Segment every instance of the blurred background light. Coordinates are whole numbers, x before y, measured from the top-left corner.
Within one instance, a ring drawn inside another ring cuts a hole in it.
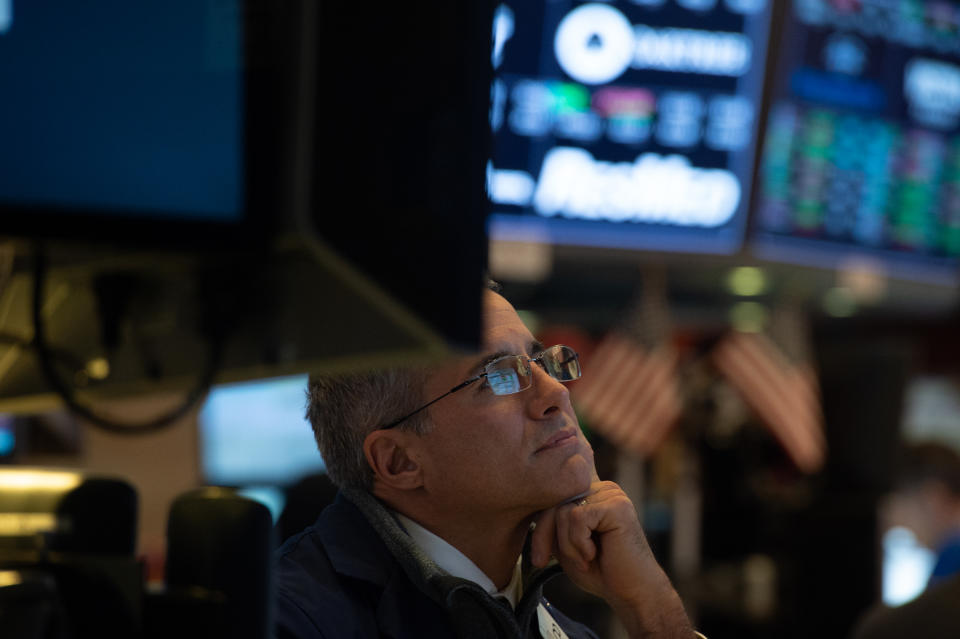
[[[12,586],[22,582],[22,577],[18,571],[4,570],[0,572],[0,587]]]
[[[765,306],[756,302],[738,302],[731,309],[729,315],[730,322],[734,329],[740,332],[751,333],[755,333],[763,331],[769,319],[769,312]]]
[[[935,557],[934,553],[920,545],[912,532],[904,527],[897,526],[889,529],[883,536],[883,559],[882,598],[884,603],[891,606],[901,605],[913,599],[924,591],[933,568]]]
[[[879,260],[862,257],[856,257],[843,262],[837,269],[837,280],[838,286],[846,288],[857,302],[865,304],[872,304],[881,300],[886,296],[888,288],[886,270],[884,266]]]
[[[107,378],[110,373],[110,366],[108,360],[102,357],[98,357],[90,360],[86,363],[85,370],[86,374],[92,379],[97,380],[102,380]]]
[[[748,297],[760,295],[767,291],[768,283],[766,273],[762,268],[745,266],[731,269],[727,277],[727,286],[731,293],[738,296]]]
[[[77,486],[82,482],[79,474],[70,472],[32,470],[2,470],[0,474],[0,490],[52,490],[65,491]]]
[[[827,290],[823,296],[822,301],[822,306],[825,312],[830,316],[840,318],[849,317],[855,314],[857,305],[854,295],[848,288],[837,286]]]

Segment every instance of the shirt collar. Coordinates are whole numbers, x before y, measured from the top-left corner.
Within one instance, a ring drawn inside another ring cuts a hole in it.
[[[442,569],[451,575],[471,581],[477,584],[492,596],[505,598],[514,609],[520,598],[522,589],[521,568],[521,558],[518,557],[511,580],[504,589],[498,590],[492,580],[464,554],[446,541],[428,530],[416,522],[400,513],[394,512],[397,518],[416,544]]]

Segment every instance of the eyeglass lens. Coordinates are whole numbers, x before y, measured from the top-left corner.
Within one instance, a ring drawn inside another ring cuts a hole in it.
[[[552,377],[560,381],[571,381],[577,379],[581,376],[581,372],[578,354],[572,349],[566,346],[558,345],[548,349],[541,355],[540,360],[547,373]]]
[[[497,360],[488,365],[486,371],[487,375],[486,379],[493,393],[497,395],[504,395],[516,393],[529,387],[532,378],[528,363],[522,358],[515,356],[509,356]]]
[[[563,382],[577,379],[582,375],[577,354],[573,349],[559,344],[545,350],[537,357],[531,360],[521,356],[510,356],[499,359],[488,365],[486,369],[486,381],[495,395],[513,394],[526,389],[531,385],[532,377],[529,361],[537,361],[551,377]]]

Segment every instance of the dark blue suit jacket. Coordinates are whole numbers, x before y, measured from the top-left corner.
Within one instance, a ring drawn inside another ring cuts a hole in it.
[[[341,494],[334,503],[323,511],[316,524],[288,540],[278,552],[276,571],[277,589],[277,639],[339,639],[388,637],[399,639],[460,637],[506,638],[539,637],[535,608],[541,601],[571,639],[597,639],[594,634],[550,606],[540,595],[545,580],[558,573],[559,569],[546,571],[533,578],[514,614],[496,602],[475,583],[449,576],[434,577],[427,583],[420,583],[392,552],[361,511]]]

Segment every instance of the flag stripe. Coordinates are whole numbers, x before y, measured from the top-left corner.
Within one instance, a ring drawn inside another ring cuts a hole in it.
[[[816,470],[823,462],[825,450],[818,394],[815,378],[809,369],[792,365],[768,337],[757,334],[734,333],[726,337],[714,351],[714,361],[719,369],[740,392],[747,402],[768,426],[797,465],[806,472]]]
[[[634,340],[621,334],[611,333],[601,342],[584,367],[584,377],[572,391],[573,398],[594,429],[618,446],[643,455],[650,454],[666,435],[681,413],[681,403],[675,374],[678,356],[674,349],[662,346],[650,354]]]

